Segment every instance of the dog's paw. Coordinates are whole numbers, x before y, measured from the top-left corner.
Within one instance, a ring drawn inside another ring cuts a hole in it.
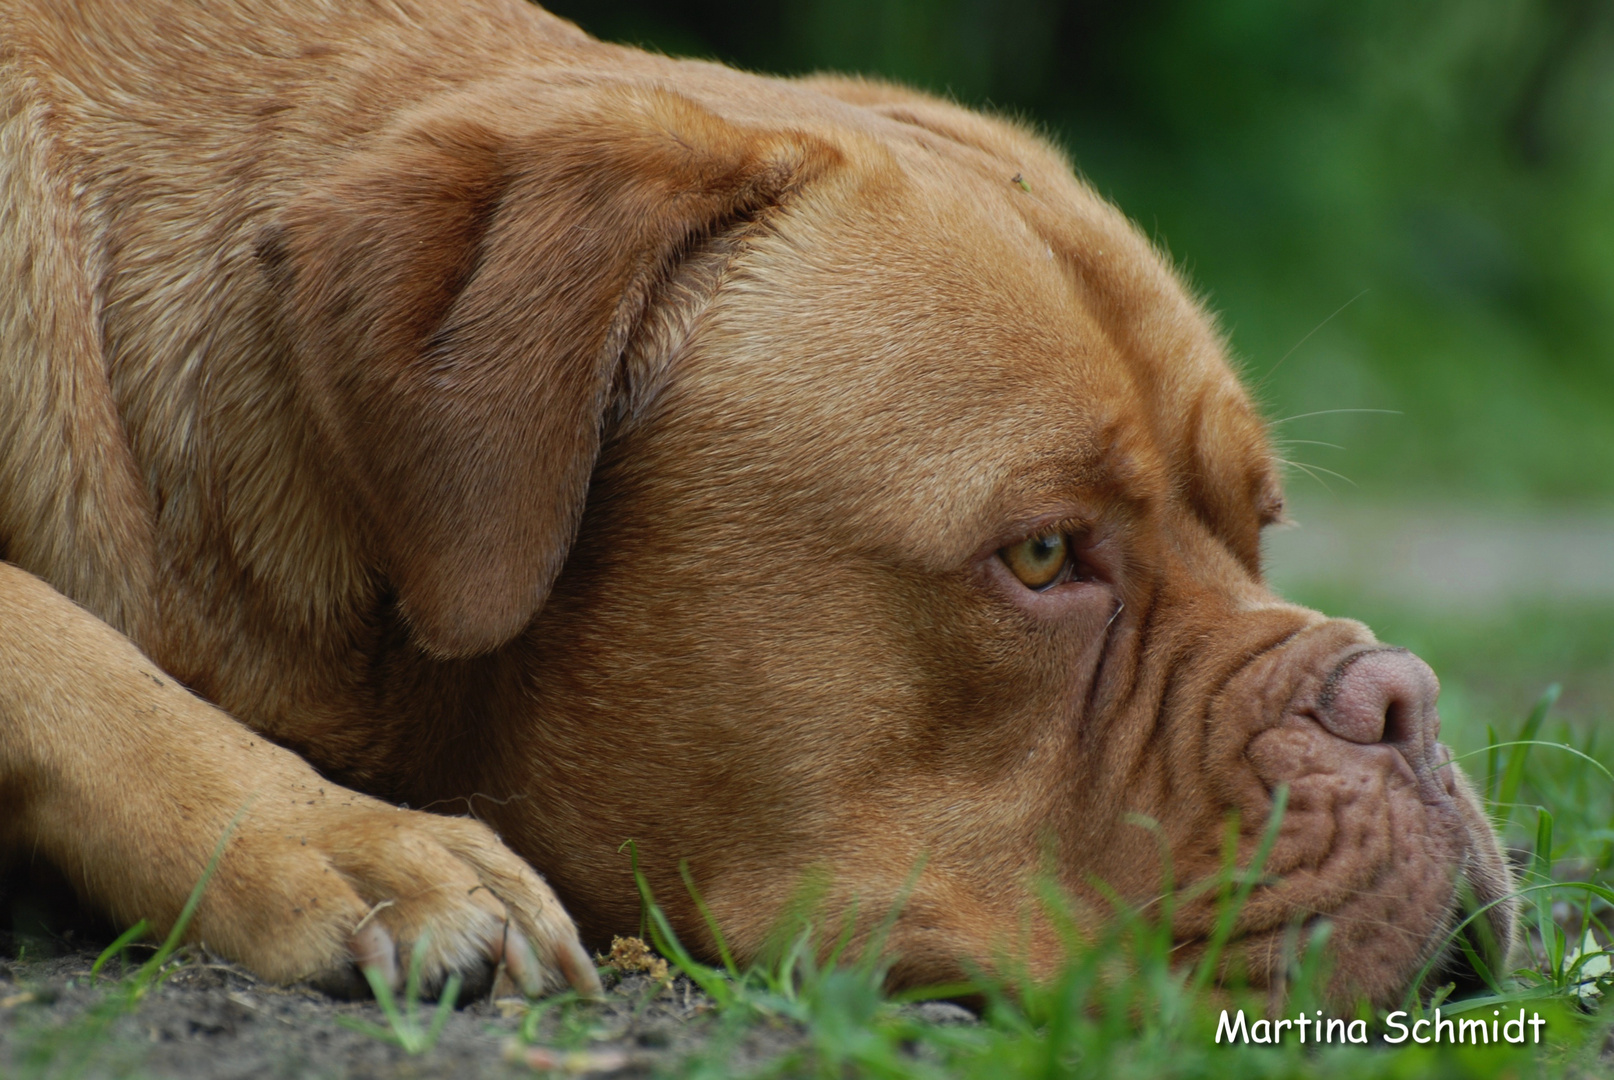
[[[279,806],[253,805],[239,824],[199,909],[193,936],[275,982],[308,981],[338,996],[361,996],[370,992],[363,969],[373,969],[395,988],[403,985],[419,951],[419,983],[425,996],[436,997],[451,975],[462,979],[462,998],[486,994],[499,971],[529,996],[571,987],[584,994],[600,993],[599,977],[579,942],[573,922],[544,881],[480,822],[396,808],[328,785],[275,800]]]
[[[261,740],[156,667],[128,640],[40,580],[0,561],[0,789],[8,797],[20,778],[22,799],[0,797],[0,857],[8,843],[54,864],[73,879],[84,899],[124,926],[144,921],[163,935],[171,931],[222,837],[226,840],[185,936],[277,983],[310,980],[337,991],[365,992],[364,968],[372,968],[396,986],[404,982],[419,942],[421,984],[433,993],[458,974],[468,993],[485,991],[501,968],[518,988],[535,994],[570,986],[596,994],[600,984],[569,917],[541,877],[475,820],[404,810],[327,782],[293,752]]]

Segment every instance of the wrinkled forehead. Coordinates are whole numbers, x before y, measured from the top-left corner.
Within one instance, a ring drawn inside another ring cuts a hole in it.
[[[705,462],[719,462],[726,482],[765,491],[775,504],[822,515],[824,528],[857,531],[861,543],[894,545],[942,564],[955,563],[1003,525],[1114,496],[1159,506],[1211,485],[1210,501],[1251,505],[1271,481],[1264,436],[1207,322],[1154,253],[1115,212],[1067,177],[1038,175],[1029,192],[1005,170],[978,170],[927,158],[922,148],[805,191],[770,228],[749,240],[682,353],[673,391],[699,431]]]

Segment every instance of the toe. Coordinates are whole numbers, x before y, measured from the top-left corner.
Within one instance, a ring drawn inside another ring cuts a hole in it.
[[[597,971],[580,943],[574,923],[543,879],[531,867],[503,845],[493,833],[480,824],[462,819],[440,819],[448,826],[443,835],[444,842],[475,871],[478,877],[510,913],[512,930],[518,932],[525,950],[507,949],[502,953],[510,978],[526,995],[535,996],[569,987],[586,996],[599,996],[604,993]]]

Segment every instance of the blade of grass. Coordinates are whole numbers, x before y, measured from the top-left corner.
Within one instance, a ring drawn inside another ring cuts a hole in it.
[[[1583,751],[1565,743],[1533,739],[1527,740],[1521,739],[1498,743],[1483,750],[1472,751],[1452,757],[1451,763],[1455,763],[1466,758],[1504,748],[1539,746],[1564,751],[1584,761],[1614,783],[1614,772],[1595,758]]]
[[[1498,831],[1504,830],[1511,819],[1514,803],[1524,778],[1524,770],[1530,746],[1534,744],[1545,717],[1561,693],[1561,684],[1554,683],[1547,688],[1527,718],[1514,747],[1510,750],[1495,802],[1500,815],[1497,821]]]
[[[1486,802],[1495,802],[1499,777],[1500,755],[1500,742],[1498,733],[1494,725],[1488,723],[1486,727],[1487,741],[1485,752],[1487,756],[1484,794]]]
[[[1233,932],[1237,917],[1252,892],[1278,836],[1288,801],[1289,790],[1287,785],[1280,785],[1273,793],[1272,808],[1260,842],[1244,874],[1232,896],[1225,897],[1211,938],[1194,976],[1192,990],[1196,996],[1205,990],[1213,976],[1223,950]],[[1233,881],[1230,868],[1229,882]]]
[[[120,989],[91,1006],[79,1020],[49,1032],[23,1048],[24,1059],[37,1066],[40,1074],[75,1077],[87,1072],[106,1042],[115,1020],[133,1011],[147,992],[162,981],[164,964],[177,949],[232,834],[249,807],[250,799],[227,825],[212,856],[192,890],[163,943],[145,963],[123,981]],[[150,929],[148,922],[142,918],[99,955],[91,970],[92,979],[114,954]]]
[[[724,967],[732,978],[738,979],[740,975],[724,936],[708,906],[698,892],[686,860],[681,860],[678,867],[679,872],[694,903],[713,937]]]
[[[458,972],[448,976],[429,1027],[425,1033],[422,1051],[429,1050],[437,1041],[448,1019],[452,1014],[462,986],[462,980]]]
[[[1555,984],[1561,990],[1561,956],[1557,953],[1556,924],[1551,915],[1550,893],[1543,891],[1533,896],[1537,928],[1540,933],[1547,966]],[[1544,809],[1538,809],[1538,822],[1531,861],[1531,875],[1536,882],[1551,882],[1551,858],[1552,816]]]
[[[447,978],[429,1023],[423,1028],[419,1020],[420,1006],[419,995],[430,934],[422,932],[412,948],[403,1001],[399,1003],[390,985],[377,967],[367,967],[361,970],[388,1025],[384,1027],[355,1018],[337,1017],[339,1023],[366,1036],[396,1045],[413,1057],[425,1054],[434,1047],[454,1007],[463,984],[459,973],[454,973]]]
[[[178,917],[158,949],[135,973],[129,989],[131,1001],[137,1001],[161,980],[162,967],[177,948],[192,919],[207,885],[215,872],[233,833],[248,811],[251,799],[234,816],[220,837],[213,854],[186,900]]]
[[[149,929],[149,923],[144,919],[140,919],[133,926],[126,930],[101,952],[91,967],[90,976],[92,981],[97,977],[104,966],[114,955],[118,955],[132,943],[142,938]]]
[[[1485,962],[1474,948],[1467,934],[1458,937],[1459,944],[1466,958],[1474,970],[1492,993],[1500,996],[1504,991],[1499,981]]]
[[[641,899],[644,921],[652,946],[693,981],[721,1007],[732,1006],[737,1000],[734,985],[722,971],[697,962],[682,945],[666,916],[655,900],[648,880],[639,868],[636,842],[630,839],[618,848],[629,852],[631,872]]]
[[[407,970],[404,1000],[407,1005],[411,1005],[419,1000],[422,973],[430,935],[423,931],[417,937],[411,950],[410,962]]]
[[[1504,896],[1490,901],[1470,912],[1448,932],[1442,948],[1434,950],[1409,987],[1405,1007],[1415,1005],[1418,994],[1436,965],[1441,961],[1445,945],[1449,945],[1476,920],[1486,915],[1491,909],[1515,899],[1530,898],[1533,902],[1537,894],[1556,889],[1582,890],[1614,907],[1614,888],[1587,881],[1548,881],[1543,883],[1522,887]]]
[[[384,1033],[379,1037],[394,1041],[397,1033],[404,1029],[406,1022],[394,996],[392,988],[379,968],[373,967],[364,967],[362,972],[371,988],[375,1000],[391,1030],[390,1036],[385,1029],[375,1029]],[[366,1027],[374,1028],[376,1026],[366,1024]]]

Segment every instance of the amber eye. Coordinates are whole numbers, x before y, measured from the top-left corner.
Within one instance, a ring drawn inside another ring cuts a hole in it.
[[[1057,532],[1030,538],[1000,550],[1000,555],[1008,567],[1023,584],[1032,589],[1047,588],[1058,581],[1070,560],[1069,544],[1065,534]]]

